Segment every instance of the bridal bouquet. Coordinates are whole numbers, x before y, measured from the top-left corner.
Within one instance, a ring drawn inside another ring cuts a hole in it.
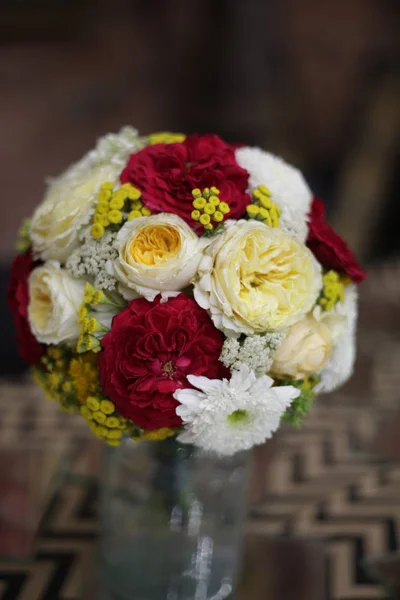
[[[143,137],[130,127],[100,139],[96,147],[59,177],[50,181],[44,200],[20,230],[19,253],[12,264],[9,300],[15,321],[21,354],[33,367],[35,379],[65,411],[80,414],[97,437],[114,446],[126,435],[136,440],[159,440],[176,434],[180,440],[223,455],[264,443],[283,421],[299,424],[317,393],[333,390],[350,376],[354,363],[357,308],[357,286],[366,276],[343,241],[326,222],[324,204],[312,194],[300,172],[277,157],[258,148],[228,144],[216,135],[185,135],[165,132]]]

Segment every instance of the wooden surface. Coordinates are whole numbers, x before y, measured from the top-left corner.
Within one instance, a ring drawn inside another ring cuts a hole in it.
[[[327,600],[327,588],[325,578],[325,564],[326,558],[324,545],[322,541],[307,539],[279,538],[267,538],[255,535],[249,535],[246,540],[246,546],[241,584],[237,593],[237,600]]]

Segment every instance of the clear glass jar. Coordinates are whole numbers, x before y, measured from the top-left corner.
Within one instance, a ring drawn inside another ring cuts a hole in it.
[[[179,443],[174,438],[162,441],[138,442],[124,440],[119,448],[112,448],[107,453],[106,463],[102,475],[100,550],[99,569],[101,580],[102,600],[220,600],[229,596],[235,586],[239,570],[249,468],[249,453],[245,452],[222,458]]]

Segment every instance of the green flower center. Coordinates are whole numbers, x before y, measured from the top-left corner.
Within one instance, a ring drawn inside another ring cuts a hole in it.
[[[243,409],[237,409],[227,417],[229,423],[233,425],[247,422],[249,419],[249,415],[247,411]]]

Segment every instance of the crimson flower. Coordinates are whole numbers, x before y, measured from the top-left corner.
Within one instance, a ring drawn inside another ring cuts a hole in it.
[[[189,136],[181,143],[151,145],[132,155],[121,175],[122,183],[130,182],[141,191],[143,204],[154,212],[169,212],[177,214],[191,226],[195,224],[191,217],[193,197],[191,193],[193,189],[216,186],[220,191],[219,198],[230,206],[229,218],[237,219],[245,214],[250,198],[246,191],[249,174],[237,164],[233,147],[227,144],[215,134]]]
[[[186,378],[187,374],[204,375],[210,378],[220,378],[227,374],[225,367],[219,361],[223,340],[221,333],[216,329],[206,311],[199,307],[194,300],[181,294],[162,303],[159,295],[152,303],[142,298],[132,300],[124,310],[114,317],[111,329],[102,340],[103,351],[99,355],[100,382],[104,391],[116,405],[121,415],[132,420],[135,424],[146,429],[154,429],[162,427],[175,427],[181,425],[181,420],[174,411],[178,403],[172,396],[177,389],[190,387]]]
[[[331,227],[325,220],[325,206],[322,200],[314,198],[312,203],[310,216],[309,231],[307,245],[313,253],[316,258],[325,268],[334,270],[345,274],[355,283],[360,283],[366,278],[366,273],[358,263],[346,243]]]
[[[32,334],[29,324],[27,312],[29,302],[28,279],[31,272],[34,266],[34,262],[30,251],[25,254],[17,255],[12,264],[10,272],[10,280],[8,288],[8,303],[14,319],[16,329],[17,341],[20,355],[30,364],[37,363],[43,354],[43,347]]]

